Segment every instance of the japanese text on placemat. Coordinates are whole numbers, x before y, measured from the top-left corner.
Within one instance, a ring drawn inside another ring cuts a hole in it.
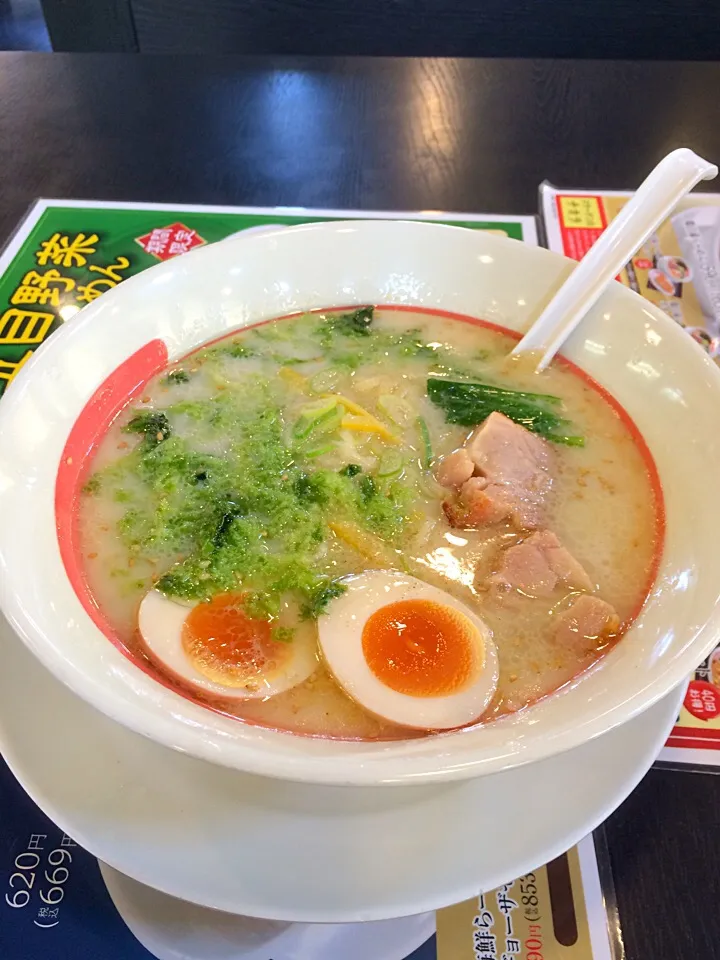
[[[0,394],[9,385],[32,353],[58,325],[72,317],[79,309],[122,281],[131,265],[129,257],[118,256],[111,262],[105,262],[100,251],[99,236],[95,233],[64,234],[56,232],[40,243],[34,254],[37,268],[26,272],[10,296],[0,317]]]
[[[542,931],[538,906],[538,893],[534,874],[529,874],[510,884],[503,884],[491,894],[481,895],[478,899],[478,912],[473,921],[473,947],[476,960],[514,960],[521,954],[527,960],[542,960]],[[514,915],[516,911],[521,911],[529,925],[529,935],[524,942],[516,935]],[[491,910],[493,906],[497,909],[497,915]]]

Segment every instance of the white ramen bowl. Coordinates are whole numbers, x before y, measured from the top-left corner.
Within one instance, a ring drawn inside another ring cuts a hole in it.
[[[351,742],[311,738],[265,729],[214,713],[172,691],[136,666],[100,632],[78,597],[61,560],[55,514],[56,481],[62,460],[66,475],[88,458],[87,437],[79,436],[63,454],[70,432],[90,398],[100,419],[165,361],[165,346],[171,362],[206,341],[253,322],[306,309],[366,303],[418,305],[486,319],[523,332],[571,268],[571,262],[550,252],[469,229],[405,222],[352,221],[306,225],[240,237],[184,255],[133,277],[91,304],[40,348],[20,373],[0,404],[0,557],[2,609],[27,646],[57,678],[109,717],[169,747],[238,769],[286,779],[338,784],[406,784],[467,778],[534,761],[582,744],[638,714],[678,685],[716,644],[720,630],[718,559],[720,552],[720,500],[708,495],[708,477],[720,476],[720,372],[702,350],[660,311],[616,282],[565,346],[565,354],[612,393],[634,419],[655,458],[664,493],[667,516],[666,538],[657,580],[639,617],[621,641],[596,667],[537,705],[483,727],[407,741]],[[125,362],[110,391],[95,391]]]

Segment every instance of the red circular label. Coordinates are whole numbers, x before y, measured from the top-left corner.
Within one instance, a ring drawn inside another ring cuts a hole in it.
[[[685,709],[698,719],[708,721],[720,716],[720,689],[707,681],[699,680],[690,681],[684,701]]]
[[[653,267],[652,261],[645,258],[637,258],[634,262],[636,268],[642,270],[649,270]]]

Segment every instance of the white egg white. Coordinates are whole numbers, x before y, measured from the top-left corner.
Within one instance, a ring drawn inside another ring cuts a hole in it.
[[[499,673],[498,657],[491,631],[479,616],[460,601],[444,591],[405,574],[386,570],[374,570],[343,579],[348,591],[332,602],[327,611],[318,621],[320,647],[328,668],[339,684],[350,697],[374,715],[406,727],[428,730],[450,729],[468,724],[478,719],[487,708],[496,691]],[[474,628],[479,662],[476,679],[456,693],[442,696],[426,697],[405,694],[389,688],[372,672],[365,659],[362,643],[363,629],[370,616],[386,605],[400,601],[425,599],[461,612]]]
[[[139,610],[139,631],[152,657],[177,677],[208,693],[219,695],[226,699],[267,698],[290,689],[306,680],[318,666],[316,629],[313,623],[296,622],[294,638],[286,644],[288,656],[283,658],[282,662],[270,667],[259,677],[253,677],[246,686],[238,686],[237,682],[225,684],[210,679],[198,670],[186,653],[182,641],[182,630],[185,621],[195,605],[189,606],[172,600],[156,590],[150,590],[142,600]]]

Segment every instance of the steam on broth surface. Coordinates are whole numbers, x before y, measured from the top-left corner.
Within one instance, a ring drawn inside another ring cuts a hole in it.
[[[407,737],[513,712],[562,686],[608,651],[637,614],[648,590],[659,543],[658,499],[643,454],[625,421],[603,396],[568,367],[556,363],[540,376],[506,361],[514,340],[493,328],[420,311],[362,308],[278,320],[229,336],[156,377],[111,427],[97,451],[78,508],[79,541],[88,585],[107,622],[133,656],[150,661],[159,674],[184,694],[244,720],[300,733],[336,737]]]

